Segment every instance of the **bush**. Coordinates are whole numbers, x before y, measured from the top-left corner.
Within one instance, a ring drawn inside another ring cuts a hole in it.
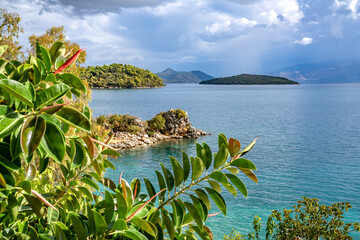
[[[346,202],[335,203],[328,206],[319,204],[319,199],[303,197],[303,200],[299,200],[297,205],[294,205],[292,210],[284,209],[282,213],[277,210],[273,210],[271,215],[268,217],[266,229],[266,239],[277,239],[281,240],[296,239],[349,239],[354,239],[348,234],[352,232],[360,232],[360,226],[358,222],[354,223],[345,223],[343,214],[348,211],[351,207],[350,203]],[[229,236],[225,236],[224,239],[229,240],[252,239],[259,239],[261,224],[260,218],[256,216],[253,223],[254,228],[254,232],[247,235],[242,235],[233,230]]]
[[[30,56],[26,63],[1,60],[0,78],[0,149],[0,239],[162,239],[166,237],[172,239],[196,239],[195,233],[203,239],[210,239],[212,235],[210,230],[205,224],[209,216],[211,205],[209,199],[226,215],[227,209],[225,201],[221,194],[221,185],[235,196],[238,190],[242,195],[247,196],[247,190],[237,174],[241,171],[253,181],[258,182],[252,170],[256,170],[255,164],[243,157],[255,144],[255,140],[247,147],[241,150],[239,141],[220,134],[218,144],[219,150],[213,153],[207,144],[196,144],[197,155],[193,157],[183,153],[182,165],[176,158],[170,157],[172,170],[161,164],[162,172],[156,171],[158,188],[145,177],[142,185],[140,179],[134,178],[130,183],[120,176],[119,184],[115,184],[112,180],[104,177],[105,171],[109,168],[115,169],[114,165],[108,160],[107,156],[119,156],[118,152],[91,135],[91,110],[86,106],[80,111],[67,104],[74,95],[86,91],[86,87],[76,75],[61,72],[74,61],[80,52],[66,60],[64,56],[66,52],[61,42],[56,42],[49,50],[37,43],[36,49],[37,57]],[[128,120],[120,116],[115,116],[108,121],[114,123]],[[4,52],[4,47],[0,47],[0,53]],[[185,194],[186,200],[181,199]]]
[[[166,120],[161,113],[155,116],[155,117],[148,121],[148,126],[150,130],[156,131],[160,131],[164,129],[165,128],[165,124]]]

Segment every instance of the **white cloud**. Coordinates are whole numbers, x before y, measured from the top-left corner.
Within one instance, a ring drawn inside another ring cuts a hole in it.
[[[312,43],[313,41],[313,39],[309,37],[304,37],[300,40],[298,40],[294,41],[295,44],[304,45],[308,45]]]
[[[212,24],[208,26],[206,26],[206,31],[210,33],[211,34],[216,34],[220,32],[226,32],[243,30],[246,28],[251,28],[257,25],[257,22],[253,20],[250,20],[246,18],[240,18],[238,19],[233,19],[222,22],[217,22]]]

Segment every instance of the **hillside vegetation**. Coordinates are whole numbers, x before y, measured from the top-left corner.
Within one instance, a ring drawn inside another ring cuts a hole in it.
[[[176,71],[170,68],[168,68],[162,72],[158,73],[156,73],[164,82],[169,83],[198,83],[201,81],[206,80],[213,79],[213,77],[203,72],[197,70],[188,72],[182,71]]]
[[[217,78],[205,81],[200,82],[200,84],[210,84],[229,85],[247,85],[278,84],[298,84],[297,82],[290,80],[286,78],[280,77],[261,75],[241,74],[242,75],[230,76],[232,77]]]
[[[117,64],[115,63],[110,65],[96,66],[89,66],[84,68],[80,75],[82,79],[86,80],[89,84],[91,88],[125,88],[148,87],[156,87],[163,86],[163,81],[156,75],[147,70],[146,70],[130,65]]]

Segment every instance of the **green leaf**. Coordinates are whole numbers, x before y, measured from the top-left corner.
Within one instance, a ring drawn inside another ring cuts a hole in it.
[[[216,169],[222,167],[226,162],[229,156],[229,153],[226,145],[224,144],[223,143],[220,147],[219,151],[216,155],[214,159],[214,169]]]
[[[220,133],[218,137],[218,145],[219,149],[221,148],[222,144],[226,144],[225,145],[227,149],[227,141],[228,143],[226,136],[224,134]]]
[[[13,132],[22,124],[24,120],[24,116],[17,114],[19,113],[12,112],[7,114],[0,120],[0,138],[3,138],[9,135]]]
[[[24,195],[26,199],[30,205],[33,211],[37,216],[37,217],[42,218],[45,212],[44,208],[43,207],[42,202],[36,197],[35,197],[28,195]]]
[[[54,85],[38,93],[35,103],[37,109],[39,109],[43,107],[43,106],[47,106],[61,98],[70,90],[70,87],[62,83],[57,83],[59,84],[54,84]]]
[[[207,180],[210,185],[212,188],[214,190],[219,193],[221,193],[221,186],[215,181],[211,180]]]
[[[58,75],[58,79],[59,78],[65,83],[68,85],[72,86],[73,88],[83,92],[86,93],[86,87],[79,77],[75,76],[74,74],[68,73],[63,73],[65,74]]]
[[[144,235],[139,232],[135,230],[127,230],[124,232],[119,233],[119,235],[124,236],[130,239],[135,240],[148,240],[148,238],[144,236]]]
[[[24,181],[19,182],[17,185],[23,189],[23,190],[29,194],[31,193],[31,185],[30,181],[28,181],[24,180]]]
[[[83,163],[85,156],[85,149],[81,142],[79,140],[75,139],[74,140],[70,140],[74,142],[75,146],[75,151],[74,158],[72,160],[71,168],[73,169],[78,167]]]
[[[55,64],[55,69],[57,69],[63,65],[67,60],[62,56],[60,56],[56,59]]]
[[[244,155],[250,151],[254,146],[256,142],[256,140],[259,138],[254,139],[245,149],[244,149],[239,153],[239,157]]]
[[[117,207],[118,217],[121,218],[125,218],[127,214],[128,211],[127,206],[127,202],[124,196],[120,191],[116,189],[115,192],[116,193]]]
[[[184,177],[184,173],[182,168],[180,164],[176,158],[169,156],[171,162],[174,174],[175,180],[175,185],[176,187],[180,185],[182,182]]]
[[[247,189],[244,183],[236,176],[232,174],[226,174],[226,175],[228,178],[236,187],[245,197],[246,199],[248,194],[247,192]]]
[[[60,111],[56,113],[56,116],[62,121],[74,127],[85,131],[90,132],[91,128],[91,126],[90,122],[86,117],[85,115],[74,109],[66,107],[65,107],[60,110]]]
[[[101,154],[111,156],[116,156],[114,157],[121,156],[119,152],[112,149],[106,149],[107,150],[103,150],[101,153]]]
[[[95,226],[95,230],[98,234],[101,233],[105,232],[105,231],[107,227],[107,225],[104,219],[96,210],[92,210],[94,216]]]
[[[50,156],[55,160],[60,163],[64,157],[65,155],[65,137],[62,132],[60,128],[51,122],[47,122],[44,136],[41,141],[41,145]]]
[[[154,237],[156,237],[156,231],[155,233],[150,225],[150,224],[152,224],[147,221],[137,217],[133,217],[131,220],[131,222],[138,226],[141,229],[147,233]]]
[[[49,163],[49,157],[41,157],[39,160],[39,174],[43,173],[46,169]]]
[[[210,188],[205,188],[205,189],[214,202],[223,213],[225,215],[227,214],[227,210],[225,201],[221,195],[216,191]]]
[[[182,155],[183,157],[183,162],[184,178],[184,182],[186,181],[189,176],[190,172],[190,161],[188,155],[183,151]]]
[[[11,186],[15,186],[15,181],[14,177],[10,171],[6,168],[4,167],[0,167],[0,173],[2,176],[6,184],[7,184]]]
[[[83,106],[83,111],[82,111],[85,116],[90,120],[91,120],[91,112],[90,108],[86,105]]]
[[[40,56],[37,54],[37,57],[41,59],[45,65],[47,71],[48,73],[51,69],[52,64],[51,59],[50,53],[49,52],[46,48],[39,44],[35,47],[39,48],[40,52],[38,52],[38,49],[37,52],[38,53],[41,53]]]
[[[47,223],[50,224],[54,223],[59,217],[59,212],[53,208],[52,207],[48,207],[47,212]]]
[[[42,79],[42,75],[39,68],[35,65],[33,65],[34,75],[34,84],[37,85]]]
[[[163,177],[160,172],[156,170],[157,179],[158,181],[160,190],[165,189],[166,189],[166,186],[165,181]],[[165,195],[166,191],[162,191],[164,192],[160,193],[159,198],[161,198]]]
[[[49,51],[51,58],[51,62],[52,60],[53,64],[58,56],[63,56],[65,53],[65,44],[62,42],[58,41],[56,42],[52,45],[52,46]]]
[[[114,230],[120,230],[120,231],[124,230],[128,230],[127,224],[125,220],[123,219],[119,219],[115,221],[113,227]]]
[[[155,195],[156,193],[155,189],[151,182],[146,178],[144,178],[145,185],[148,193],[149,195],[149,197],[151,197]],[[154,202],[155,202],[156,198],[155,198],[151,201]]]
[[[26,119],[25,123],[23,125],[20,135],[21,148],[25,155],[25,157],[28,157],[34,153],[41,141],[45,133],[46,125],[45,120],[42,118],[37,116],[33,116]]]
[[[163,220],[164,222],[169,235],[170,239],[174,239],[175,232],[174,229],[174,225],[171,219],[167,215],[163,214],[162,217],[163,215]]]
[[[185,214],[185,209],[183,207],[179,202],[175,201],[171,201],[170,203],[172,207],[173,211],[173,216],[175,227],[175,229],[179,229],[181,227],[184,220]]]
[[[1,88],[12,96],[19,100],[30,107],[32,107],[35,105],[31,102],[32,96],[31,92],[24,86],[24,85],[17,81],[9,79],[1,79],[0,82],[0,88]]]
[[[203,222],[206,222],[208,215],[208,210],[206,206],[202,200],[192,195],[190,195],[191,201],[192,199],[193,204],[197,210]]]
[[[202,219],[199,213],[194,205],[188,202],[184,202],[184,204],[186,208],[191,215],[194,220],[199,227],[202,228],[203,224]]]
[[[196,230],[194,231],[199,235],[202,240],[213,240],[212,234],[209,228],[207,228],[204,224],[203,229],[199,228],[198,226],[190,225],[190,229]],[[211,233],[211,237],[210,235]]]
[[[87,238],[87,231],[81,219],[76,213],[70,212],[69,215],[74,228],[73,228],[78,240],[86,240]]]
[[[28,169],[26,174],[26,178],[24,178],[28,181],[32,181],[35,178],[37,170],[34,164],[29,164]]]
[[[210,147],[205,143],[203,143],[203,148],[205,152],[205,156],[204,156],[206,159],[205,164],[207,170],[211,165],[212,161],[212,153]]]
[[[205,165],[205,166],[207,170],[208,168],[211,164],[211,159],[208,159],[208,157],[205,150],[203,146],[202,146],[198,143],[196,143],[196,147],[197,157],[201,158]]]
[[[13,112],[11,111],[13,110],[6,105],[0,105],[0,116],[3,116],[9,113],[9,112]]]
[[[57,80],[54,74],[52,73],[51,73],[47,75],[45,79],[46,82],[50,82],[55,83],[57,82]]]
[[[10,149],[8,144],[3,142],[1,142],[0,145],[0,165],[10,170],[10,171],[17,170],[21,168],[21,162],[17,160],[18,161],[12,161],[12,159]]]
[[[6,188],[7,186],[6,187],[6,182],[2,174],[0,172],[0,184],[2,188]]]
[[[250,161],[246,159],[242,158],[238,158],[234,160],[230,163],[231,166],[235,166],[239,168],[251,170],[257,170],[255,165]]]
[[[92,179],[83,177],[81,180],[82,182],[95,189],[99,191],[100,189],[99,187]]]
[[[61,128],[61,124],[60,120],[55,117],[54,115],[46,114],[41,114],[40,116],[47,122],[51,122],[56,125],[60,128]]]
[[[108,225],[111,221],[113,217],[114,213],[114,200],[112,196],[109,191],[105,190],[105,220]]]
[[[219,182],[231,193],[236,197],[237,193],[236,189],[230,184],[225,174],[221,172],[217,171],[211,173],[209,177]]]
[[[87,188],[79,186],[80,187],[77,187],[79,191],[81,191],[86,197],[87,199],[88,197],[89,201],[92,201],[93,200],[93,196],[92,194]]]
[[[195,192],[197,195],[199,199],[201,199],[206,206],[208,210],[211,210],[211,205],[208,197],[205,191],[201,189],[196,189]]]
[[[169,192],[173,189],[174,185],[174,178],[171,172],[161,163],[160,165],[161,165],[163,173],[167,187],[167,191]]]
[[[199,157],[195,157],[193,162],[192,163],[192,179],[193,181],[198,179],[203,173],[205,169],[205,167],[204,163]]]
[[[228,166],[226,169],[230,171],[231,173],[235,175],[239,173],[240,170],[238,168],[234,167]]]
[[[106,187],[107,187],[112,190],[115,191],[116,187],[116,184],[110,179],[105,177],[103,178],[102,178],[98,181],[101,183]]]

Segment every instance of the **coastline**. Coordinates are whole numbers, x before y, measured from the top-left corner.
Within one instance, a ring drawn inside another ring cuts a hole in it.
[[[204,136],[208,134],[205,131],[197,130],[197,136],[181,135],[165,135],[161,133],[155,133],[151,136],[145,133],[139,133],[135,134],[127,132],[116,132],[113,139],[111,141],[109,145],[114,148],[118,150],[123,149],[128,149],[137,147],[142,146],[140,147],[148,146],[156,144],[163,142],[174,140],[178,140],[195,139],[201,136]]]

